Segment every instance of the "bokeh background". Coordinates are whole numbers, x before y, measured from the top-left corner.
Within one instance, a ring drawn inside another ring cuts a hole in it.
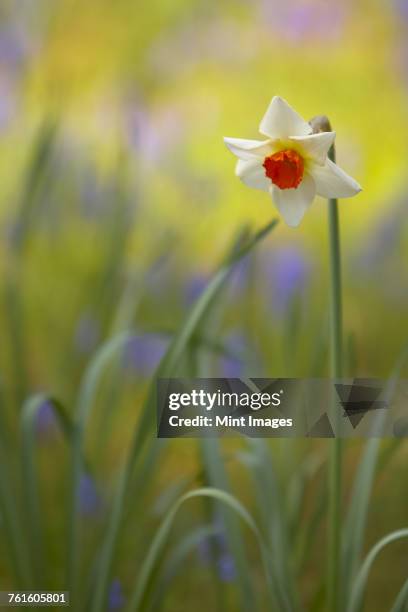
[[[234,175],[235,158],[223,147],[222,136],[258,138],[257,126],[273,94],[284,97],[306,118],[327,113],[337,134],[337,162],[364,186],[360,196],[340,203],[343,257],[346,366],[347,375],[388,377],[406,344],[408,333],[408,231],[408,2],[404,0],[252,0],[197,1],[153,0],[146,4],[129,0],[2,0],[0,11],[0,211],[1,327],[0,372],[3,430],[9,440],[18,440],[18,415],[23,399],[40,391],[58,398],[72,414],[80,381],[95,351],[116,332],[131,328],[133,335],[115,369],[116,387],[108,377],[98,400],[95,421],[87,440],[93,473],[83,475],[81,494],[84,517],[95,545],[120,463],[149,380],[170,339],[243,226],[260,227],[278,214],[266,195],[244,187]],[[204,351],[203,375],[327,376],[328,282],[326,203],[318,198],[296,231],[281,224],[236,270],[206,330],[211,340],[220,344]],[[64,550],[57,542],[64,531],[64,499],[68,458],[52,409],[45,401],[37,420],[43,492],[47,503],[47,532],[52,579],[56,589],[64,572]],[[376,484],[368,535],[370,542],[406,520],[406,448],[402,443]],[[176,489],[200,468],[196,443],[177,440],[166,451],[166,459],[157,465],[145,507],[147,527],[154,529],[158,521],[157,497],[170,482]],[[203,549],[191,557],[188,582],[176,579],[167,600],[167,610],[205,609],[214,602],[211,553]],[[112,609],[121,609],[148,542],[136,517],[130,525],[112,584]],[[386,552],[371,584],[368,610],[383,611],[405,575],[403,546],[396,545],[392,552]],[[311,492],[323,481],[324,443],[293,443],[292,464],[286,466],[283,446],[270,444],[284,473],[296,473],[296,462],[311,461]],[[226,591],[225,609],[236,609],[236,581],[233,560],[221,546],[218,578]],[[312,550],[302,573],[301,586],[307,608],[322,570],[321,549]],[[251,495],[235,455],[239,442],[224,446],[234,487],[251,506]],[[360,442],[350,442],[346,460],[346,482],[351,481]],[[0,585],[6,590],[11,579],[5,557],[0,558]],[[261,571],[253,560],[255,580],[261,583]]]

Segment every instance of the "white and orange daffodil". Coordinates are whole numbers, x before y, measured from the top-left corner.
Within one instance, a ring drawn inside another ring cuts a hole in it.
[[[316,195],[328,198],[345,198],[354,196],[361,191],[360,185],[327,157],[336,135],[333,131],[314,133],[310,124],[304,120],[286,101],[279,97],[274,96],[259,127],[259,132],[268,138],[263,141],[229,138],[224,138],[225,143],[232,153],[238,157],[236,175],[248,186],[270,193],[283,218],[290,227],[297,227]]]

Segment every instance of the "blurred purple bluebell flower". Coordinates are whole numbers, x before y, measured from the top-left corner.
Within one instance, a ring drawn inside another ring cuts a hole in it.
[[[122,585],[119,579],[115,578],[112,582],[109,589],[108,598],[108,611],[111,612],[122,609],[125,603],[125,597],[124,597]]]
[[[81,476],[78,489],[79,505],[79,511],[84,516],[95,516],[101,511],[103,503],[102,502],[102,498],[96,486],[94,479],[88,473],[83,473]]]
[[[207,285],[209,281],[208,277],[203,274],[199,274],[190,277],[185,284],[184,289],[184,293],[185,305],[190,306],[195,303],[202,293]]]
[[[399,215],[397,209],[394,214],[380,219],[372,229],[372,231],[367,233],[369,239],[353,257],[353,264],[356,264],[358,268],[364,272],[368,270],[381,265],[390,256],[396,251],[401,240],[404,227],[402,221],[402,208]]]
[[[231,582],[235,580],[236,576],[236,569],[234,559],[230,553],[225,534],[225,529],[223,521],[219,516],[214,521],[217,531],[216,535],[204,537],[199,544],[197,550],[200,562],[205,565],[215,564],[219,578],[224,582]]]
[[[233,296],[237,297],[243,294],[246,289],[248,284],[251,265],[250,264],[250,257],[247,256],[242,259],[234,266],[231,277],[229,282],[230,290]]]
[[[408,20],[408,0],[394,0],[393,3],[396,10],[401,17]]]
[[[226,348],[234,354],[234,356],[224,355],[220,358],[219,366],[220,370],[219,375],[226,378],[240,378],[244,375],[245,369],[245,365],[241,357],[247,353],[247,343],[243,335],[239,333],[234,333],[227,337],[225,342]]]
[[[124,352],[124,364],[125,368],[132,370],[138,374],[144,376],[151,375],[158,365],[166,350],[168,343],[168,339],[155,334],[150,334],[146,333],[137,336],[133,336],[129,341]]]
[[[233,582],[236,577],[236,572],[235,563],[233,558],[231,554],[227,553],[223,553],[219,558],[217,564],[218,572],[221,582]]]
[[[18,98],[15,84],[9,79],[3,76],[0,76],[0,130],[6,130],[16,115],[18,107]]]
[[[408,77],[408,46],[405,41],[404,37],[397,45],[397,49],[395,58],[396,64],[396,68],[399,72],[404,83],[407,85]]]
[[[87,354],[95,348],[100,338],[100,330],[99,323],[90,313],[84,313],[79,320],[74,335],[74,343],[79,353]]]
[[[151,123],[151,119],[149,113],[140,106],[135,105],[127,110],[126,123],[126,130],[130,146],[143,155],[148,160],[152,162],[158,159],[161,151],[161,145],[160,136],[158,132]]]
[[[14,220],[8,220],[5,225],[4,230],[5,238],[8,248],[12,249],[17,248],[21,240],[23,233],[23,225],[21,222]]]
[[[294,298],[301,295],[304,291],[310,278],[311,270],[310,263],[305,254],[298,246],[285,246],[268,253],[266,255],[263,267],[263,279],[267,296],[276,312],[282,315],[286,313]]]
[[[87,168],[83,176],[80,176],[80,193],[81,213],[88,219],[94,219],[106,213],[108,208],[108,202],[113,196],[113,190],[108,188],[97,175],[95,170],[92,168]]]
[[[370,243],[366,244],[361,253],[360,262],[364,268],[369,268],[381,265],[384,261],[395,249],[401,235],[401,224],[394,221],[394,219],[388,219],[381,223],[371,237]]]
[[[20,24],[8,21],[3,23],[0,27],[0,66],[4,67],[13,73],[21,69],[26,59],[33,51],[32,41],[28,38],[27,33]]]
[[[198,557],[200,562],[204,565],[209,565],[212,559],[211,548],[211,538],[207,536],[202,538],[199,542],[197,548]]]
[[[166,153],[170,147],[174,150],[174,146],[182,138],[184,123],[181,112],[175,107],[167,106],[163,109],[154,111],[150,109],[139,100],[134,98],[125,102],[124,113],[125,129],[127,138],[130,146],[143,160],[149,164],[156,164]]]
[[[172,36],[170,41],[166,36],[156,42],[149,55],[149,64],[154,74],[163,75],[168,79],[170,75],[191,70],[205,57],[207,61],[214,61],[218,63],[240,65],[252,59],[256,53],[256,47],[252,30],[242,28],[240,24],[232,20],[219,19],[215,18],[206,19],[201,23],[201,27],[197,28],[194,22],[190,21],[178,28],[176,36]],[[206,110],[206,121],[218,122],[219,101],[216,96],[210,97],[208,91],[204,103]],[[242,44],[235,44],[238,38]]]
[[[315,41],[323,41],[332,40],[341,35],[345,24],[346,8],[333,0],[295,0],[289,3],[283,3],[278,0],[260,0],[260,10],[262,22],[266,23],[280,35],[295,43],[301,43],[308,39]]]
[[[53,406],[51,401],[45,400],[38,409],[35,420],[35,431],[39,438],[44,439],[49,439],[55,437],[58,431],[58,423],[57,418],[55,414]]]

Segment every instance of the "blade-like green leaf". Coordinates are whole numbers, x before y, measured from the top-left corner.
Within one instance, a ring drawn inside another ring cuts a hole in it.
[[[342,606],[346,607],[351,588],[352,579],[356,572],[361,556],[371,494],[376,470],[381,439],[380,437],[373,437],[367,441],[354,480],[352,494],[343,532],[342,563],[343,586],[342,593],[343,599]],[[407,352],[405,348],[394,369],[385,391],[385,397],[389,403],[392,399],[398,377],[407,356]],[[375,421],[372,436],[380,436],[387,416],[386,411],[380,411]]]
[[[237,585],[241,593],[241,608],[248,611],[251,610],[257,611],[258,606],[251,580],[250,570],[245,549],[245,545],[241,533],[240,526],[230,509],[221,504],[217,504],[217,512],[220,514],[225,531],[226,538],[229,550],[234,559],[237,573]],[[206,479],[208,484],[212,487],[230,493],[231,489],[228,477],[221,454],[219,440],[214,438],[200,439],[204,468],[206,472]]]
[[[291,560],[292,548],[290,541],[284,502],[276,476],[271,454],[264,440],[260,439],[247,439],[249,449],[248,453],[240,456],[242,460],[249,469],[254,484],[257,503],[264,534],[270,550],[270,571],[274,576],[274,580],[276,587],[276,597],[279,604],[279,610],[290,610],[299,609],[297,602],[297,595],[295,591],[295,584]]]
[[[39,409],[43,403],[47,400],[46,396],[40,394],[26,400],[23,405],[21,415],[22,453],[23,485],[23,490],[25,505],[27,512],[27,525],[29,533],[29,539],[31,550],[31,561],[38,586],[43,580],[45,585],[44,577],[45,570],[43,537],[43,525],[41,515],[41,506],[40,502],[38,474],[34,455],[35,439],[35,420]]]
[[[124,332],[118,335],[103,345],[95,355],[86,371],[79,391],[76,421],[74,427],[72,446],[71,500],[68,519],[68,579],[71,601],[75,603],[79,560],[79,535],[78,531],[79,521],[78,511],[79,507],[78,491],[81,475],[84,467],[83,458],[83,448],[85,431],[95,400],[100,381],[107,367],[124,347],[129,340],[132,334]]]
[[[15,403],[19,410],[27,391],[28,366],[26,362],[28,352],[25,345],[25,316],[23,302],[21,272],[25,262],[23,258],[31,227],[36,222],[38,208],[43,201],[41,197],[48,182],[50,166],[57,129],[57,124],[55,120],[46,118],[39,128],[29,163],[22,179],[22,187],[19,199],[15,206],[17,213],[14,222],[15,231],[11,245],[11,251],[5,277],[4,296],[7,323],[5,327],[8,337],[7,350],[9,354],[13,372],[13,387],[15,391]]]
[[[235,497],[228,493],[212,488],[201,488],[188,493],[182,496],[168,513],[159,528],[152,542],[136,580],[134,589],[130,597],[126,612],[140,612],[142,608],[143,600],[152,573],[162,553],[167,541],[174,520],[181,506],[187,501],[194,498],[203,497],[210,497],[227,506],[247,525],[255,536],[259,545],[269,586],[272,587],[272,581],[269,574],[268,565],[266,560],[267,554],[262,538],[252,517],[245,508]]]
[[[407,612],[408,606],[408,578],[403,585],[396,599],[390,612]]]
[[[31,562],[35,572],[37,585],[42,583],[46,586],[45,577],[45,570],[46,566],[44,557],[42,512],[39,493],[39,484],[35,456],[35,424],[38,411],[45,402],[49,402],[54,411],[62,432],[69,445],[71,444],[75,429],[71,420],[61,403],[57,400],[44,394],[39,394],[28,399],[23,405],[21,415],[22,455],[23,485],[23,492],[27,514],[27,523],[31,552]],[[87,466],[87,461],[83,457],[83,464]]]
[[[233,265],[248,253],[263,238],[276,226],[278,221],[274,220],[231,254],[209,284],[194,306],[189,316],[169,347],[166,354],[159,366],[151,385],[139,423],[135,431],[128,459],[119,476],[117,489],[98,567],[98,578],[91,612],[102,612],[108,589],[109,579],[112,563],[125,506],[125,498],[136,462],[152,429],[155,417],[156,383],[156,377],[169,377],[175,374],[177,366],[195,333],[217,297],[227,279]]]
[[[370,551],[364,561],[358,573],[353,586],[349,603],[347,607],[347,612],[359,612],[362,605],[368,576],[372,566],[378,555],[385,547],[393,542],[404,538],[408,538],[408,529],[403,529],[394,532],[381,539]]]
[[[21,256],[26,244],[30,231],[31,226],[35,221],[37,211],[37,207],[41,202],[41,195],[49,182],[50,170],[50,164],[57,135],[58,125],[55,119],[46,118],[41,125],[38,131],[36,139],[34,143],[32,154],[23,181],[23,185],[19,203],[17,207],[18,212],[17,223],[19,230],[13,244],[16,256]]]
[[[195,528],[181,539],[174,548],[166,561],[160,576],[158,577],[158,581],[154,585],[154,592],[147,606],[146,612],[158,612],[164,603],[166,592],[171,582],[176,576],[183,564],[191,553],[195,551],[202,541],[213,536],[217,535],[218,531],[217,527],[213,525],[204,525]]]
[[[19,513],[14,490],[11,485],[9,475],[7,471],[7,463],[1,440],[0,441],[0,515],[2,519],[3,532],[7,543],[10,557],[14,572],[15,580],[15,585],[17,589],[30,589],[33,585],[32,568],[30,564],[30,557],[27,550],[27,541],[25,535],[25,526]]]

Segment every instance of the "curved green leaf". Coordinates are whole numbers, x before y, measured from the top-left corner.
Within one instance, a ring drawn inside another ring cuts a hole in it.
[[[181,506],[188,500],[198,497],[210,497],[226,505],[236,513],[250,529],[255,536],[259,545],[269,586],[272,587],[272,582],[267,561],[267,554],[262,537],[252,517],[246,509],[235,497],[230,494],[220,490],[212,488],[202,488],[190,492],[180,497],[164,519],[154,537],[148,552],[138,575],[136,583],[125,612],[140,612],[144,596],[152,573],[162,553],[166,543],[174,520]]]
[[[408,578],[403,585],[398,595],[390,612],[406,612],[408,607]]]
[[[78,397],[77,414],[72,439],[71,499],[68,521],[68,582],[71,600],[75,602],[77,581],[79,556],[78,551],[79,532],[78,523],[78,511],[79,505],[78,492],[80,480],[84,465],[83,460],[83,449],[85,429],[89,420],[101,379],[107,368],[118,354],[124,347],[131,337],[131,333],[125,332],[116,336],[101,347],[94,356],[83,378]]]
[[[23,492],[25,503],[27,510],[27,525],[29,533],[29,538],[31,550],[31,562],[33,565],[37,581],[44,578],[44,571],[45,565],[44,561],[43,528],[41,517],[41,506],[40,502],[38,473],[36,468],[35,451],[35,421],[38,411],[41,406],[48,398],[42,394],[38,394],[28,399],[23,405],[21,415],[22,455],[23,485]]]
[[[154,585],[154,592],[151,601],[148,603],[146,612],[157,611],[163,604],[166,592],[170,584],[187,558],[200,544],[204,540],[219,533],[219,529],[213,525],[204,525],[195,528],[181,539],[167,559],[161,575],[158,579],[158,583]]]
[[[35,457],[35,422],[39,408],[45,402],[49,402],[52,406],[64,437],[71,443],[74,432],[74,427],[70,418],[59,401],[45,394],[38,394],[24,401],[20,421],[22,440],[23,493],[27,510],[27,521],[31,551],[32,564],[35,569],[38,583],[39,578],[44,581],[45,562],[44,557],[42,514],[39,493],[39,483]],[[86,464],[85,458],[82,463]]]
[[[389,544],[400,539],[408,538],[408,529],[401,529],[390,534],[381,539],[371,550],[363,563],[357,576],[351,593],[350,602],[347,608],[347,612],[359,612],[363,601],[367,581],[370,570],[379,553]]]

